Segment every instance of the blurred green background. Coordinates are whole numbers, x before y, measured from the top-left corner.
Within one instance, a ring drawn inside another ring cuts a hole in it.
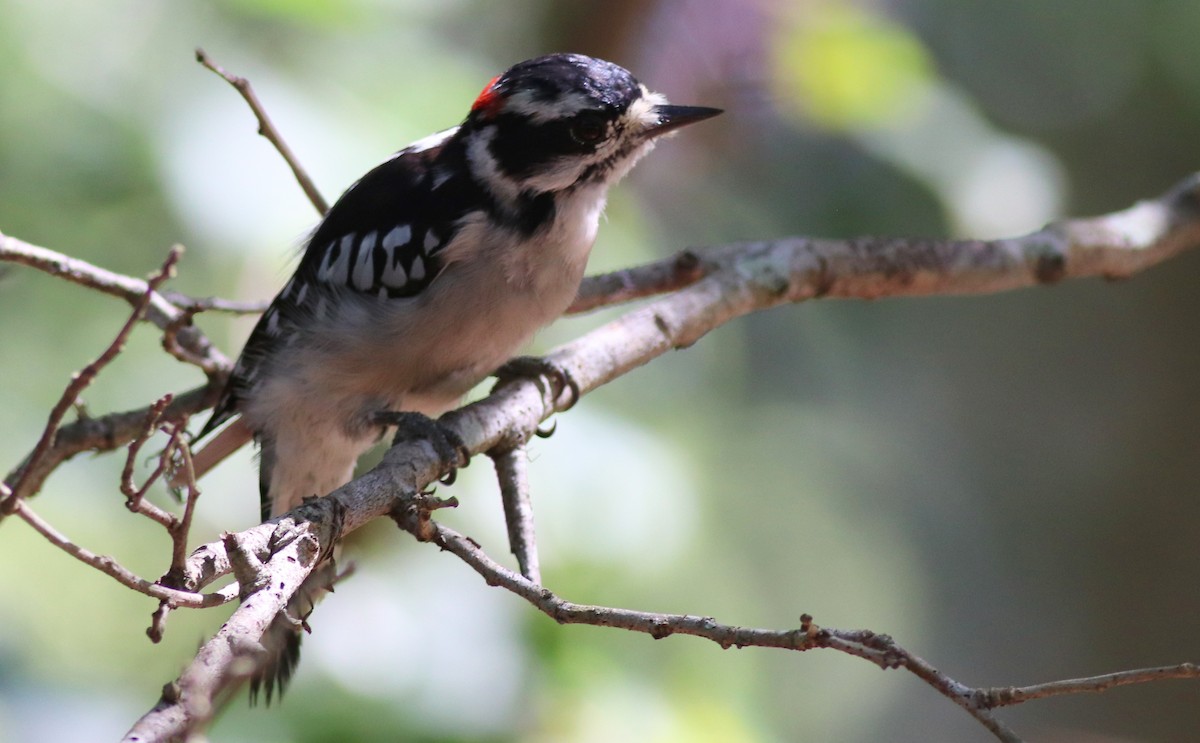
[[[1200,5],[1193,0],[588,1],[376,0],[226,0],[215,2],[0,0],[0,231],[118,270],[145,275],[177,240],[188,247],[174,288],[195,294],[266,300],[280,288],[314,213],[234,92],[191,59],[196,45],[251,81],[327,197],[406,142],[456,123],[484,82],[514,61],[552,51],[580,51],[618,61],[675,102],[722,106],[728,113],[661,146],[613,195],[592,263],[593,272],[651,260],[685,247],[796,234],[998,236],[1025,233],[1058,216],[1107,212],[1160,193],[1200,164]],[[1020,684],[1198,659],[1200,603],[1200,343],[1200,255],[1188,255],[1124,283],[1081,282],[990,297],[811,303],[746,318],[589,396],[530,450],[546,583],[570,600],[709,615],[733,624],[788,628],[806,611],[824,625],[881,630],[967,684]],[[280,708],[249,710],[239,699],[212,729],[213,741],[990,741],[968,716],[913,678],[831,652],[723,651],[707,642],[556,625],[514,597],[488,587],[459,562],[379,523],[349,545],[360,572],[314,615],[301,671]],[[114,740],[142,713],[229,611],[177,613],[160,647],[143,636],[153,604],[53,549],[21,522],[0,525],[0,741]],[[101,350],[126,316],[126,306],[27,270],[4,267],[0,280],[1,438],[7,471],[32,445],[69,375]],[[1200,683],[1170,682],[1025,705],[1000,716],[1038,741],[1187,741],[1200,734]],[[150,577],[165,569],[169,546],[161,530],[125,512],[116,487],[121,457],[80,458],[56,474],[33,507],[74,538]],[[202,378],[163,354],[150,327],[86,395],[93,412],[132,408]],[[254,524],[258,497],[247,451],[206,479],[194,540]],[[451,490],[464,504],[445,518],[502,557],[506,551],[490,465],[480,459]],[[205,315],[200,324],[234,355],[252,322]],[[538,339],[548,349],[614,314],[564,320]]]

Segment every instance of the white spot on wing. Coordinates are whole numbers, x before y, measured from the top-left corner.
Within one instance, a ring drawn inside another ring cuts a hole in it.
[[[333,258],[334,244],[330,243],[324,250],[322,256],[322,260],[317,273],[318,280],[327,280],[331,271],[331,262]]]
[[[361,244],[353,272],[352,279],[354,287],[361,291],[368,291],[374,285],[374,264],[375,232],[368,234]]]
[[[380,281],[384,286],[396,289],[402,288],[407,282],[407,276],[401,262],[389,260],[386,265],[380,277]]]
[[[308,291],[309,285],[306,281],[305,283],[300,284],[300,288],[294,301],[298,305],[302,305],[306,297]]]
[[[344,284],[348,283],[350,254],[354,239],[354,234],[350,233],[341,239],[337,259],[330,265],[323,266],[318,275],[324,280],[337,284]],[[332,244],[327,251],[327,255],[332,255]]]
[[[409,243],[411,236],[411,228],[407,225],[401,225],[392,229],[384,238],[382,244],[385,250],[391,252],[395,247]]]
[[[430,254],[439,243],[440,239],[436,233],[431,229],[427,230],[423,244],[426,254]]]
[[[424,278],[425,274],[424,264],[421,256],[418,255],[411,266],[410,273],[411,279],[414,281],[418,281]]]

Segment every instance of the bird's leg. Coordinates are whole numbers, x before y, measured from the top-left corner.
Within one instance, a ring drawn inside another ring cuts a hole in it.
[[[458,468],[468,466],[470,462],[470,451],[457,433],[438,421],[418,412],[406,411],[381,411],[375,414],[373,421],[380,426],[397,428],[392,444],[421,439],[429,441],[444,464],[448,463],[448,470],[441,479],[442,484],[453,484]]]

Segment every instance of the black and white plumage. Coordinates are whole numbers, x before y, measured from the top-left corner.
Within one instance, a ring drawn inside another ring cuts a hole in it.
[[[365,175],[344,193],[313,233],[297,270],[256,325],[204,434],[239,413],[261,447],[261,488],[265,517],[284,513],[309,496],[324,495],[348,481],[358,456],[380,438],[379,412],[412,411],[435,416],[453,407],[464,393],[501,365],[540,328],[557,318],[576,296],[608,191],[665,132],[719,113],[716,109],[671,106],[618,65],[580,55],[556,54],[519,63],[487,84],[461,125],[412,144]]]

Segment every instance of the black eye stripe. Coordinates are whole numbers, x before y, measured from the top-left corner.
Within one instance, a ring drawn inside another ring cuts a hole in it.
[[[575,116],[542,123],[534,123],[524,117],[508,114],[497,116],[492,123],[497,127],[489,149],[504,173],[514,177],[523,177],[536,172],[548,162],[564,156],[591,153],[609,130],[609,122],[618,114],[595,111],[586,111]],[[590,136],[594,124],[595,136]]]

